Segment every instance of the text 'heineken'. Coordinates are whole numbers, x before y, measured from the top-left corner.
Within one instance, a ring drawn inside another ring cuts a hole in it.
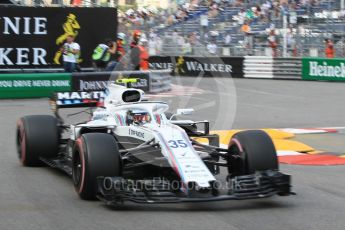
[[[340,77],[344,78],[345,76],[345,64],[343,63],[339,63],[339,65],[335,66],[328,65],[328,63],[327,62],[323,62],[321,66],[317,61],[310,61],[309,64],[309,68],[310,76],[314,76],[333,77]]]

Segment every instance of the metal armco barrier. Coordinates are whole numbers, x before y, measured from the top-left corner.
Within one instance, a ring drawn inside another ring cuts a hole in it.
[[[263,78],[286,79],[301,79],[302,75],[302,59],[298,58],[275,58],[263,56],[246,56],[244,60],[244,78]]]
[[[26,98],[45,97],[49,97],[53,92],[62,91],[71,91],[71,74],[65,73],[52,73],[38,74],[0,74],[0,98]]]
[[[273,73],[273,59],[272,57],[258,56],[246,56],[244,60],[244,65],[243,63],[244,68],[243,73],[244,71],[244,77],[247,78],[274,78]]]
[[[149,85],[150,87],[149,92],[152,93],[158,93],[171,90],[171,71],[169,70],[151,70],[150,73],[150,81]]]
[[[302,73],[302,59],[300,58],[275,58],[273,62],[273,72],[274,78],[283,79],[301,79]]]

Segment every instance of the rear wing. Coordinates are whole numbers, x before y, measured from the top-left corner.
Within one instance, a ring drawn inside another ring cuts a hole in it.
[[[106,93],[103,91],[94,91],[90,92],[58,92],[54,93],[52,97],[50,99],[50,105],[51,105],[54,112],[58,110],[60,108],[69,108],[96,107],[103,106],[103,102],[105,97],[106,97]]]
[[[96,107],[103,106],[103,101],[107,94],[106,88],[104,91],[100,91],[68,92],[55,92],[50,99],[50,103],[54,112],[60,108],[68,108],[91,107]],[[122,78],[116,80],[114,84],[128,88],[128,83],[134,83],[138,82],[139,78]]]

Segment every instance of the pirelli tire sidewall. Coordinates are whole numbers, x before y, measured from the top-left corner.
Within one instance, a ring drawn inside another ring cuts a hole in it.
[[[39,166],[43,164],[40,160],[40,157],[45,158],[52,158],[56,157],[58,153],[59,143],[59,133],[57,125],[57,120],[55,117],[48,115],[34,115],[30,116],[21,117],[17,122],[16,140],[17,148],[18,155],[21,162],[24,166]]]
[[[115,139],[112,135],[104,133],[86,133],[77,139],[73,150],[72,165],[72,176],[75,189],[80,198],[86,200],[92,200],[96,199],[97,191],[97,177],[103,176],[104,177],[111,177],[120,176],[122,173],[122,165],[118,145]]]
[[[269,135],[265,132],[261,130],[245,130],[247,131],[242,131],[235,134],[230,141],[229,148],[232,154],[239,155],[236,161],[229,162],[229,173],[236,175],[252,174],[257,171],[274,170],[278,170],[279,166],[278,159],[275,147],[272,140]]]

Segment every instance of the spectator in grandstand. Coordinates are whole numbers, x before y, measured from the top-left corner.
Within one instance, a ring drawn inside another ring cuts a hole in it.
[[[188,55],[192,54],[192,47],[190,41],[191,40],[187,37],[186,36],[185,41],[182,47],[182,51],[184,55]]]
[[[140,70],[140,51],[139,44],[141,33],[139,30],[135,30],[132,37],[132,43],[131,41],[130,47],[131,51],[130,52],[130,56],[131,70]]]
[[[216,55],[217,53],[218,48],[216,44],[214,39],[213,38],[209,44],[208,44],[206,48],[207,48],[208,53],[212,55]]]
[[[185,38],[183,36],[179,35],[178,35],[176,40],[175,40],[177,43],[177,50],[179,50],[179,52],[183,52],[183,47],[185,43]]]
[[[267,0],[266,2],[261,5],[262,12],[261,13],[261,18],[265,21],[270,21],[271,15],[270,15],[271,13],[272,5],[271,1]]]
[[[272,55],[273,57],[277,57],[277,46],[278,46],[276,38],[275,29],[272,28],[269,33],[268,40],[269,47],[272,49]]]
[[[161,37],[157,36],[156,39],[156,45],[157,53],[160,54],[161,54],[163,46],[163,39],[162,41]]]
[[[243,25],[245,21],[246,15],[246,13],[244,9],[241,9],[238,15],[237,16],[237,20],[239,25]]]
[[[125,54],[126,53],[124,48],[126,35],[123,33],[118,33],[117,39],[116,46],[115,58],[116,62],[120,62],[122,58]]]
[[[149,66],[149,54],[147,48],[148,42],[146,38],[141,38],[141,34],[143,34],[139,31],[135,31],[133,35],[133,40],[131,44],[130,60],[132,67],[133,70],[148,70]]]
[[[149,39],[153,40],[153,38],[154,40],[157,35],[153,29],[150,29],[149,35]]]
[[[172,39],[175,41],[177,41],[179,36],[178,31],[175,29],[172,34]]]
[[[217,3],[215,1],[210,4],[210,8],[208,14],[208,15],[210,18],[214,18],[218,16],[218,12],[219,8]]]
[[[231,39],[231,35],[229,33],[225,33],[227,34],[224,36],[224,43],[225,47],[230,47],[232,38]]]
[[[209,41],[209,36],[207,32],[205,33],[204,33],[202,38],[200,39],[203,39],[204,44],[208,43]]]
[[[154,56],[152,55],[157,55],[156,43],[155,38],[151,38],[151,36],[148,41],[148,49],[149,55]]]
[[[113,56],[113,60],[109,62],[107,66],[106,67],[106,71],[113,71],[116,67],[116,70],[123,70],[125,67],[125,62],[123,59],[126,53],[125,48],[124,49],[126,35],[123,33],[118,33],[117,37],[115,53]]]
[[[98,45],[94,50],[92,55],[92,59],[95,67],[100,70],[104,70],[110,61],[111,57],[111,55],[115,54],[116,50],[116,45],[114,41],[110,39],[106,39],[106,41],[105,42]]]
[[[161,52],[162,41],[159,36],[158,37],[155,33],[155,36],[153,36],[149,35],[148,43],[147,48],[150,56],[157,55]]]
[[[292,57],[293,56],[296,57],[297,55],[296,42],[294,37],[293,30],[292,26],[290,25],[287,32],[287,45],[288,51]]]
[[[255,18],[255,14],[251,8],[249,8],[248,10],[247,8],[246,17],[247,21],[251,21]]]
[[[132,37],[132,43],[131,41],[130,47],[131,49],[135,47],[137,47],[138,44],[140,40],[142,34],[141,31],[137,30],[135,30]]]
[[[245,21],[241,28],[241,32],[243,33],[244,37],[244,44],[243,44],[245,48],[249,48],[250,46],[250,40],[249,36],[251,35],[251,28],[248,22],[249,21]]]
[[[331,39],[325,39],[325,46],[326,44],[325,52],[325,56],[328,58],[334,58],[335,56],[334,44],[333,43]]]
[[[68,35],[64,44],[60,49],[63,55],[63,64],[65,72],[75,72],[77,68],[78,60],[78,59],[80,55],[80,46],[78,43],[74,42],[74,38],[75,39],[73,35]]]
[[[148,70],[149,68],[149,54],[147,48],[148,44],[148,40],[145,38],[140,38],[140,41],[138,46],[140,53],[139,58],[140,60],[139,65],[139,69],[142,70]]]

